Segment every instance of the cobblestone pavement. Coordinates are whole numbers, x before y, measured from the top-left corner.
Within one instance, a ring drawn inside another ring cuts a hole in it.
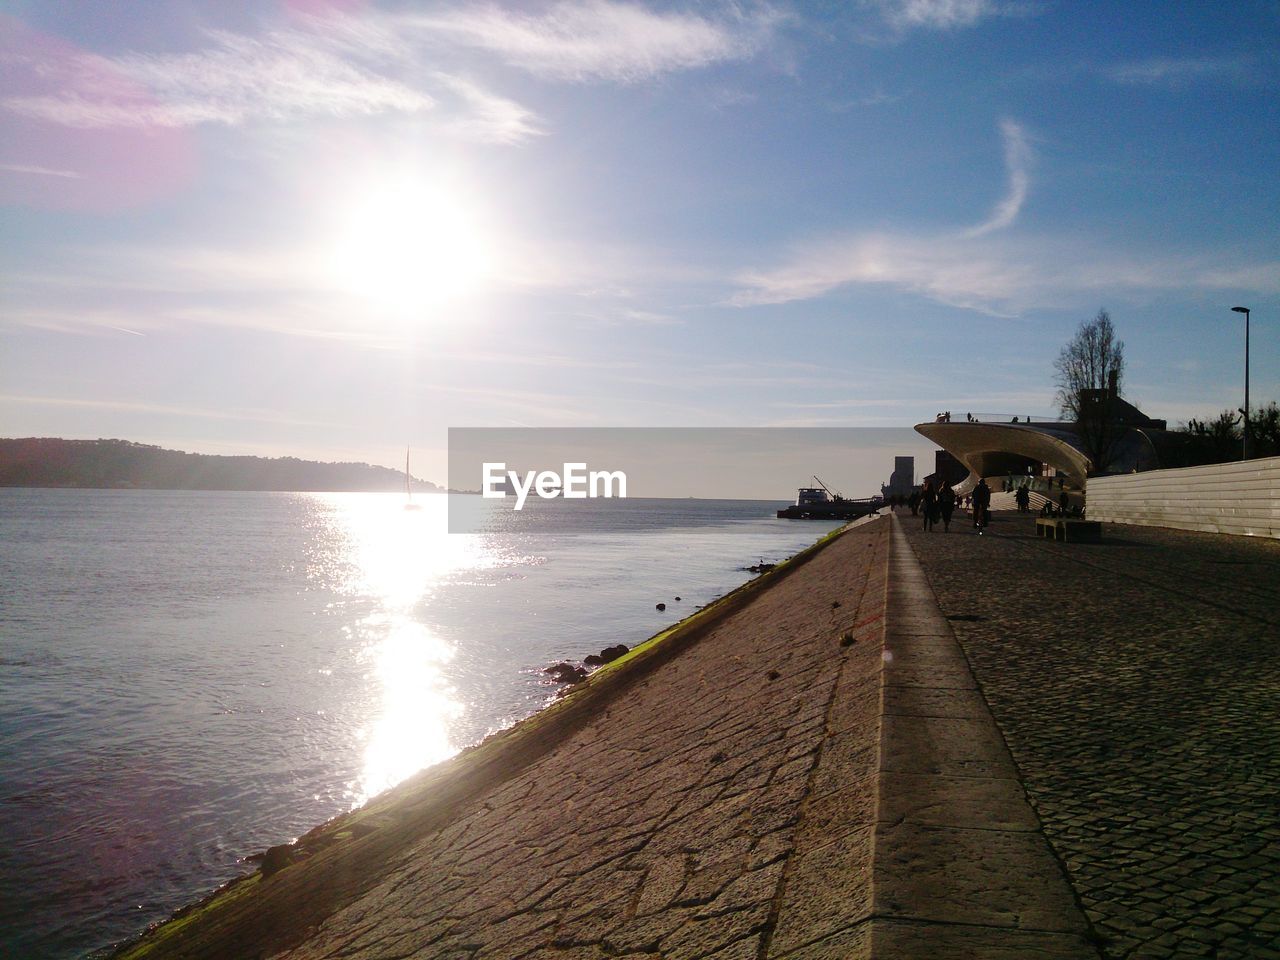
[[[294,958],[578,958],[654,956],[727,960],[787,955],[869,911],[869,844],[875,810],[871,778],[875,761],[889,525],[882,520],[850,531],[610,705],[604,714],[463,810],[448,825],[400,852],[379,883],[326,920],[287,956]]]
[[[1063,543],[1036,539],[1033,516],[1000,513],[985,537],[975,536],[965,514],[957,514],[951,533],[923,532],[908,514],[901,521],[1012,753],[1024,787],[1108,958],[1280,958],[1280,543],[1144,527],[1104,525],[1102,544]]]

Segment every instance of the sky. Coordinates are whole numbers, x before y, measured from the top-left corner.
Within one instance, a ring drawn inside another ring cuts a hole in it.
[[[906,427],[946,411],[1004,417],[1054,414],[1053,360],[1078,327],[1106,308],[1126,348],[1125,397],[1170,425],[1243,404],[1244,318],[1230,307],[1250,307],[1251,404],[1280,398],[1280,2],[953,0],[670,4],[591,0],[513,4],[207,0],[0,3],[0,436],[117,437],[181,450],[398,464],[411,446],[416,475],[443,481],[448,427]]]

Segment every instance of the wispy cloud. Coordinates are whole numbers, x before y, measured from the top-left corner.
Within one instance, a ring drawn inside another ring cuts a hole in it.
[[[634,328],[640,326],[675,326],[683,324],[683,320],[670,314],[649,310],[621,308],[607,312],[596,312],[580,315],[579,320],[584,327],[623,327]]]
[[[397,114],[426,118],[435,130],[467,139],[511,143],[543,132],[533,112],[515,101],[480,85],[460,63],[484,57],[556,80],[634,82],[751,56],[766,43],[783,17],[767,6],[746,10],[733,6],[718,16],[652,11],[640,5],[606,0],[566,0],[534,15],[486,5],[433,14],[368,12],[303,18],[294,24],[253,36],[221,30],[207,32],[202,48],[178,54],[132,53],[108,57],[74,50],[56,41],[26,49],[12,42],[1,53],[24,80],[0,99],[0,107],[15,114],[78,129],[183,127]]]
[[[14,394],[1,394],[0,400],[9,403],[38,406],[67,407],[94,410],[108,410],[225,421],[239,421],[301,426],[323,427],[332,425],[324,422],[282,416],[271,411],[261,410],[237,410],[233,408],[221,408],[217,409],[117,400]]]
[[[1008,181],[1008,188],[1005,196],[996,206],[987,220],[966,232],[966,236],[973,237],[980,236],[1008,226],[1013,223],[1024,204],[1029,187],[1029,176],[1028,169],[1031,158],[1031,152],[1024,129],[1013,120],[1006,119],[1001,122],[1001,131],[1004,143],[1004,152]]]
[[[486,90],[463,77],[438,72],[435,76],[442,92],[446,91],[457,98],[463,108],[450,111],[449,118],[437,125],[439,129],[465,140],[511,144],[539,135],[545,132],[535,114],[517,102]]]
[[[866,0],[867,5],[878,11],[881,17],[889,26],[900,30],[919,28],[946,30],[972,26],[984,19],[1008,13],[1015,9],[1012,5],[994,0]]]
[[[1127,63],[1098,67],[1100,73],[1111,80],[1128,85],[1182,87],[1200,80],[1224,79],[1235,81],[1245,80],[1254,62],[1250,57],[1155,57]]]
[[[207,123],[238,124],[250,119],[286,120],[315,115],[344,116],[398,111],[410,113],[430,109],[435,103],[432,97],[328,50],[322,37],[310,31],[282,30],[254,38],[223,31],[210,32],[208,46],[196,52],[176,55],[131,55],[109,58],[86,53],[49,60],[28,55],[26,66],[37,75],[46,92],[9,95],[1,103],[12,112],[78,128],[129,127],[181,127]]]
[[[71,170],[46,168],[36,165],[10,164],[0,164],[0,170],[12,173],[46,177],[51,177],[67,179],[83,179],[83,174]]]
[[[408,22],[426,35],[495,54],[507,63],[545,77],[570,81],[605,80],[628,82],[646,80],[668,72],[698,68],[753,56],[768,40],[784,16],[766,5],[750,10],[732,7],[719,17],[691,13],[653,11],[639,5],[608,0],[568,0],[537,14],[526,14],[492,5],[470,7],[409,18]]]
[[[782,303],[817,298],[847,286],[881,284],[913,292],[936,302],[998,316],[1013,316],[1026,309],[1053,307],[1110,293],[1205,289],[1280,293],[1280,261],[1232,264],[1226,256],[1148,253],[1103,248],[1094,237],[1053,239],[1039,236],[998,236],[968,237],[943,234],[883,233],[832,239],[803,247],[781,268],[741,274],[739,291],[729,302],[742,306]]]
[[[787,264],[771,270],[744,273],[740,277],[741,289],[729,302],[741,306],[782,303],[816,298],[850,284],[887,284],[904,288],[950,305],[998,313],[1007,311],[1014,293],[1024,286],[1016,268],[988,246],[972,241],[966,244],[962,235],[917,235],[886,233],[872,233],[811,243],[800,248]]]

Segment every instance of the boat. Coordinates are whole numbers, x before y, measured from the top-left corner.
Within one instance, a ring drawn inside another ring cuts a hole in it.
[[[879,495],[863,499],[846,498],[838,493],[834,493],[815,475],[818,487],[799,487],[796,503],[777,511],[777,518],[785,519],[852,520],[875,513],[884,505],[883,497]]]
[[[405,475],[406,501],[404,509],[408,511],[413,511],[421,509],[420,504],[415,504],[412,500],[412,479],[409,470],[409,448],[406,448]]]

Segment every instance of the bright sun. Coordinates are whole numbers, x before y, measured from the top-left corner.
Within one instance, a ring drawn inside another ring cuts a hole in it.
[[[358,195],[341,214],[331,264],[334,278],[342,290],[399,311],[413,311],[446,303],[475,291],[491,270],[491,250],[475,208],[461,191],[445,185],[434,185],[417,181],[383,183]]]

